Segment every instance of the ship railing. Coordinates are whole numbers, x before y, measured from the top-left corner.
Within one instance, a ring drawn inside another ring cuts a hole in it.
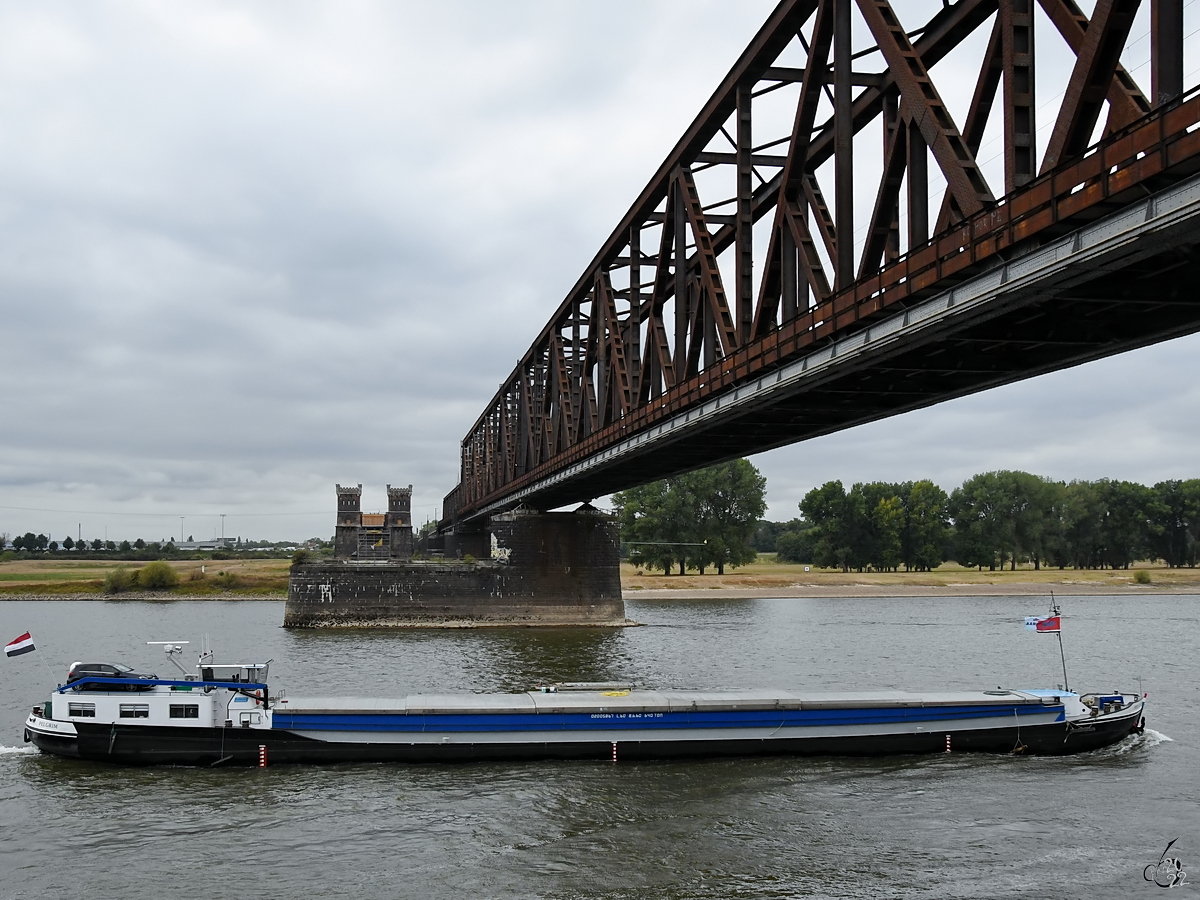
[[[145,679],[115,678],[96,676],[86,676],[56,688],[57,693],[64,694],[70,691],[77,691],[84,685],[91,684],[116,686],[130,692],[135,692],[145,687],[163,686],[185,690],[222,688],[243,692],[252,692],[261,690],[266,697],[268,688],[267,683],[244,681],[206,680]]]

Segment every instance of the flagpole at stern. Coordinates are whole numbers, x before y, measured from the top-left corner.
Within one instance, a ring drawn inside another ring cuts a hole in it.
[[[1064,681],[1063,687],[1065,691],[1070,691],[1065,658],[1065,653],[1062,642],[1061,621],[1060,619],[1057,635],[1060,646],[1060,655],[1062,662]],[[1054,599],[1052,591],[1051,593],[1052,598],[1051,611],[1051,616],[1061,616],[1061,611]]]

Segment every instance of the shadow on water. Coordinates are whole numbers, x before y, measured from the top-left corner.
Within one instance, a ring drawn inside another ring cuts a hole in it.
[[[545,684],[573,681],[614,681],[628,678],[629,658],[621,630],[608,628],[491,628],[487,629],[407,630],[383,630],[361,629],[332,632],[303,631],[287,632],[288,655],[292,660],[317,659],[330,675],[338,674],[337,683],[345,686],[343,678],[375,680],[393,689],[404,693],[422,691],[523,692]],[[315,673],[309,671],[303,681],[308,692]]]

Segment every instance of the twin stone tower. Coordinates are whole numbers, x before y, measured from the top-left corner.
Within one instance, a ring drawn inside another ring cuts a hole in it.
[[[412,487],[387,487],[387,512],[362,512],[362,486],[338,486],[333,559],[299,563],[292,566],[284,623],[285,627],[465,627],[488,626],[617,626],[627,624],[620,586],[618,528],[614,518],[586,504],[573,512],[542,512],[522,508],[490,517],[485,526],[470,530],[455,529],[414,538],[411,516]]]

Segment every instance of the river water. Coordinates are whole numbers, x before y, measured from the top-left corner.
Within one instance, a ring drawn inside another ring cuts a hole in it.
[[[0,638],[32,630],[39,652],[0,661],[0,897],[241,898],[469,898],[1087,897],[1159,896],[1142,872],[1176,838],[1172,853],[1200,876],[1200,729],[1196,708],[1200,597],[1069,597],[1063,627],[1070,681],[1078,689],[1144,689],[1150,697],[1147,733],[1114,748],[1067,758],[949,755],[872,760],[786,758],[643,763],[579,762],[134,770],[40,756],[21,743],[22,720],[76,660],[119,661],[164,675],[171,668],[147,640],[210,640],[222,660],[274,658],[271,683],[294,695],[398,695],[411,692],[520,690],[555,680],[626,680],[658,688],[944,688],[1051,687],[1063,681],[1057,640],[1022,630],[1023,616],[1046,611],[1041,598],[894,598],[627,603],[629,615],[646,627],[615,630],[512,630],[312,633],[282,630],[283,602],[0,602]]]

